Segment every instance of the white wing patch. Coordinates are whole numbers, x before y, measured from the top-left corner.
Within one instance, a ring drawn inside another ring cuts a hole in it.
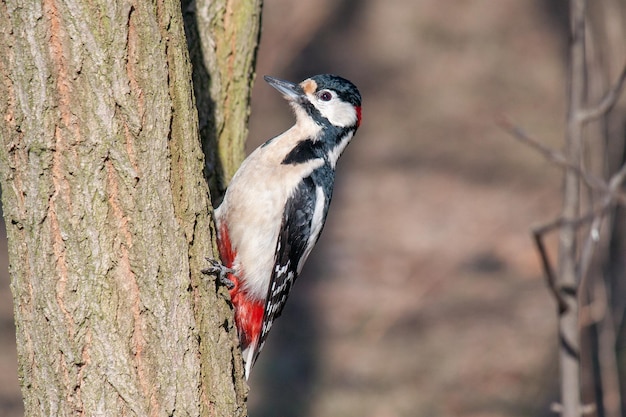
[[[315,207],[311,223],[311,230],[307,245],[302,257],[300,259],[297,268],[298,274],[302,271],[303,266],[314,246],[319,236],[324,224],[324,212],[326,203],[324,189],[320,186],[316,186],[316,196]]]

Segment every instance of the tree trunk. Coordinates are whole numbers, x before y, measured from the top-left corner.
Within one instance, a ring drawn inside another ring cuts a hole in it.
[[[209,183],[214,201],[220,200],[230,180],[243,160],[249,113],[250,87],[256,56],[255,49],[259,42],[262,0],[241,1],[183,0],[183,13],[193,70],[194,90],[197,103],[201,139],[206,157],[206,163]]]
[[[180,4],[170,0],[151,2],[47,0],[10,0],[0,3],[0,103],[0,181],[7,230],[18,345],[19,370],[26,415],[245,416],[246,389],[227,292],[199,272],[214,251],[208,187],[203,174],[204,165]],[[225,114],[238,114],[249,101],[250,69],[245,84],[224,102],[214,101],[214,108],[225,108]],[[252,42],[232,53],[254,56],[257,35]],[[251,26],[244,15],[232,25]],[[224,20],[211,21],[210,32],[223,25]],[[259,20],[258,8],[246,18]],[[232,147],[243,156],[243,142]],[[206,68],[210,80],[216,68]]]

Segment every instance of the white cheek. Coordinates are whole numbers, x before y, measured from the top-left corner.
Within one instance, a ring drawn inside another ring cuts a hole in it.
[[[318,102],[314,104],[323,116],[336,126],[343,127],[355,125],[357,121],[357,115],[355,109],[350,103],[332,100],[331,102]]]

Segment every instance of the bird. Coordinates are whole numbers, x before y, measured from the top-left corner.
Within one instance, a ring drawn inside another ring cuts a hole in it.
[[[239,167],[227,188],[222,202],[214,211],[220,261],[209,258],[210,266],[202,272],[216,274],[219,280],[229,288],[243,358],[246,381],[262,349],[274,321],[281,315],[291,289],[322,232],[330,205],[335,179],[335,169],[339,158],[361,124],[361,94],[353,83],[337,75],[319,74],[295,83],[268,76],[263,77],[266,82],[280,92],[290,105],[295,115],[295,124],[283,133],[268,140],[252,152]]]

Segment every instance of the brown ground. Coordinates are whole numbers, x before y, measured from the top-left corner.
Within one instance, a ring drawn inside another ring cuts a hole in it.
[[[471,417],[548,415],[549,402],[556,400],[555,305],[546,290],[529,236],[529,226],[549,219],[558,212],[560,174],[540,157],[508,137],[493,122],[498,115],[507,114],[553,146],[560,146],[563,125],[565,10],[553,9],[558,2],[512,0],[459,2],[431,0],[310,1],[268,0],[265,5],[263,38],[259,53],[258,72],[296,81],[318,72],[335,72],[358,84],[364,99],[362,127],[341,160],[334,200],[326,229],[260,359],[251,380],[250,409],[251,417],[372,417],[457,416]],[[4,240],[0,245],[0,417],[21,415]],[[279,95],[259,78],[254,91],[251,126],[252,147],[290,125],[292,117]]]

